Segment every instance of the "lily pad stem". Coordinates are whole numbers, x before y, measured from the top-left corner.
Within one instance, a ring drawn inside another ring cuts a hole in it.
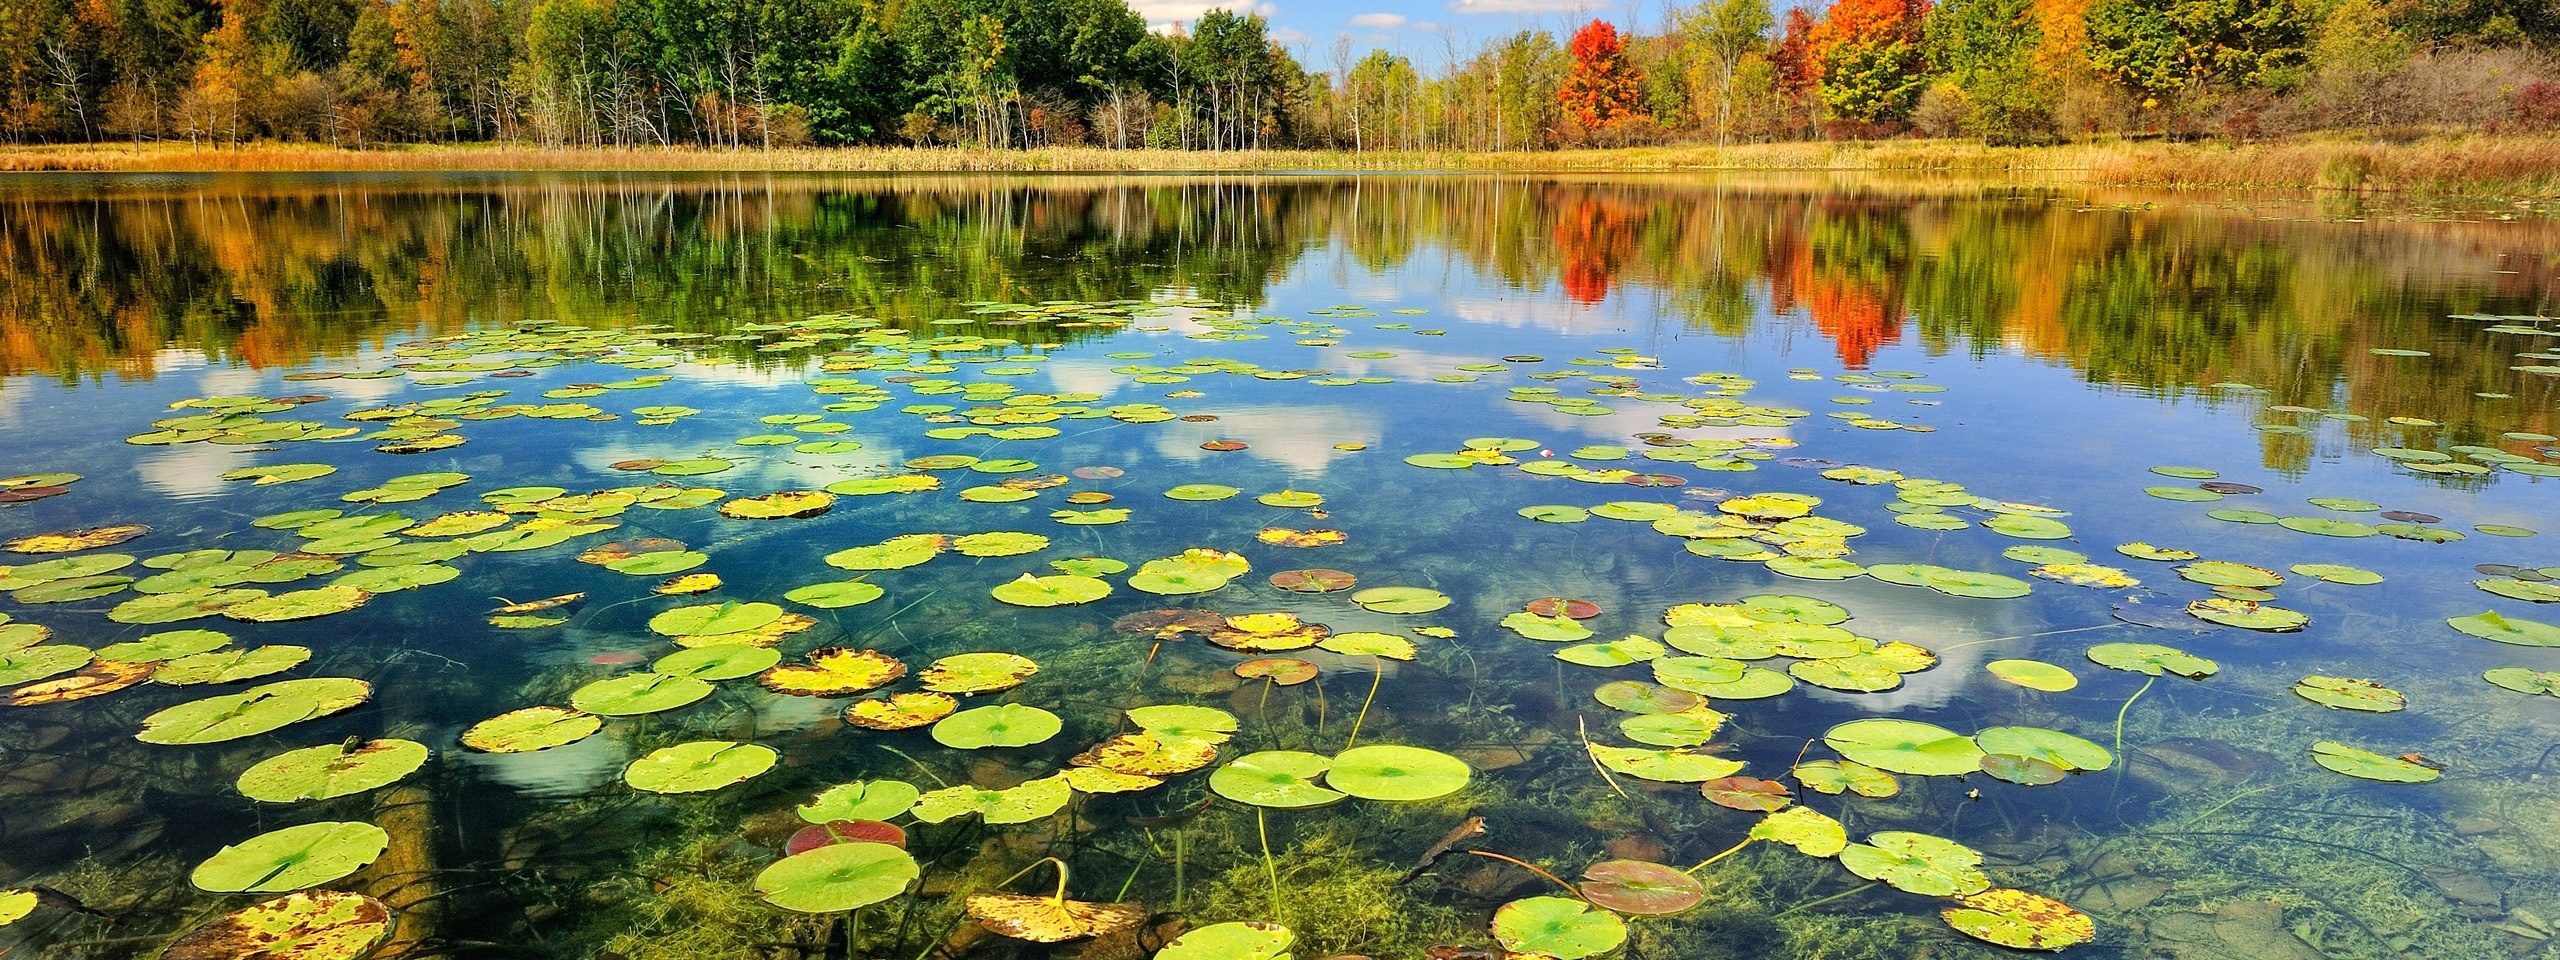
[[[950,784],[929,767],[925,765],[912,756],[890,745],[880,744],[881,748],[899,756],[907,761],[921,772],[941,786],[949,788]]]
[[[1528,870],[1556,884],[1577,898],[1587,900],[1575,886],[1532,864],[1506,855],[1487,851],[1469,849],[1461,852],[1510,863]]]
[[[1272,920],[1276,924],[1282,924],[1280,884],[1276,869],[1276,863],[1270,851],[1267,830],[1267,812],[1265,808],[1256,807],[1257,829],[1270,888]]]
[[[2155,683],[2159,675],[2155,673],[2150,676],[2140,688],[2128,698],[2120,709],[2114,726],[2114,742],[2115,754],[2120,759],[2123,755],[2123,735],[2125,719],[2133,703]],[[2121,783],[2122,771],[2126,764],[2118,762],[2118,779]]]
[[[1610,788],[1622,799],[1628,798],[1626,792],[1618,785],[1605,766],[1601,764],[1587,736],[1587,719],[1577,716],[1578,735],[1585,748],[1586,757]]]
[[[1693,875],[1711,865],[1740,852],[1754,842],[1758,838],[1746,836],[1744,840],[1696,865],[1682,872]]]
[[[1770,915],[1774,917],[1781,917],[1849,897],[1879,885],[1880,881],[1872,881],[1836,894],[1794,906]]]
[[[1347,751],[1356,745],[1358,734],[1381,683],[1383,678],[1383,659],[1373,655],[1373,683],[1351,730],[1344,748]]]

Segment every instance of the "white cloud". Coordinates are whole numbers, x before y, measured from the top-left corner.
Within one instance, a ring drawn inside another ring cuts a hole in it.
[[[1579,13],[1596,8],[1592,0],[1453,0],[1447,5],[1452,11],[1463,14],[1514,14]]]
[[[1268,2],[1252,3],[1241,3],[1234,0],[1132,0],[1130,7],[1148,21],[1153,30],[1164,32],[1179,23],[1187,23],[1214,9],[1225,9],[1240,13],[1259,15],[1268,18],[1277,13],[1276,5]]]
[[[1392,30],[1402,27],[1408,22],[1408,18],[1400,14],[1380,12],[1359,14],[1350,18],[1349,23],[1354,26],[1384,30]]]
[[[1445,28],[1437,22],[1414,22],[1409,25],[1409,29],[1416,32],[1430,34],[1436,34],[1442,32]]]
[[[1285,46],[1297,46],[1305,44],[1314,39],[1312,35],[1298,29],[1286,27],[1270,28],[1266,33],[1267,39]]]

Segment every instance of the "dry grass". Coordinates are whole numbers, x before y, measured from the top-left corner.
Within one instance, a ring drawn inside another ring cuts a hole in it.
[[[2358,191],[2560,197],[2560,137],[2461,135],[2397,143],[2347,139],[2300,139],[2256,144],[2121,142],[2034,147],[1990,147],[1956,140],[1644,147],[1526,153],[1275,151],[1209,153],[1185,151],[1060,148],[1028,151],[890,148],[710,150],[688,148],[546,149],[516,145],[431,145],[356,151],[289,143],[200,150],[177,144],[47,146],[0,150],[0,171],[272,172],[277,171],[759,171],[1006,173],[1059,172],[1449,171],[1568,172],[1744,170],[1751,171],[1895,171],[2016,180],[2175,187],[2323,188]]]

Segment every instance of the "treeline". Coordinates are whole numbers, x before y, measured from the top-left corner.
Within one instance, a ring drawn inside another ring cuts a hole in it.
[[[2560,1],[2530,0],[1843,0],[1778,16],[1768,0],[1702,0],[1639,32],[1594,20],[1569,35],[1526,29],[1466,48],[1445,37],[1430,60],[1338,40],[1312,68],[1271,38],[1262,17],[1215,10],[1177,31],[1156,34],[1123,0],[0,0],[0,134],[13,143],[167,140],[216,145],[263,139],[341,144],[504,140],[563,146],[795,146],[816,144],[1509,150],[1676,141],[1728,142],[1930,134],[2018,144],[2110,133],[2252,137],[2312,130],[2560,130]]]

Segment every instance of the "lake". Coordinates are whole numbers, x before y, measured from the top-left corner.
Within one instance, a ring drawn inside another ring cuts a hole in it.
[[[2560,933],[2560,608],[2560,226],[2492,203],[2420,204],[1858,177],[1630,176],[484,176],[16,176],[0,196],[0,954],[53,957],[818,957],[1955,958],[2054,948],[2085,958],[2522,957]]]

